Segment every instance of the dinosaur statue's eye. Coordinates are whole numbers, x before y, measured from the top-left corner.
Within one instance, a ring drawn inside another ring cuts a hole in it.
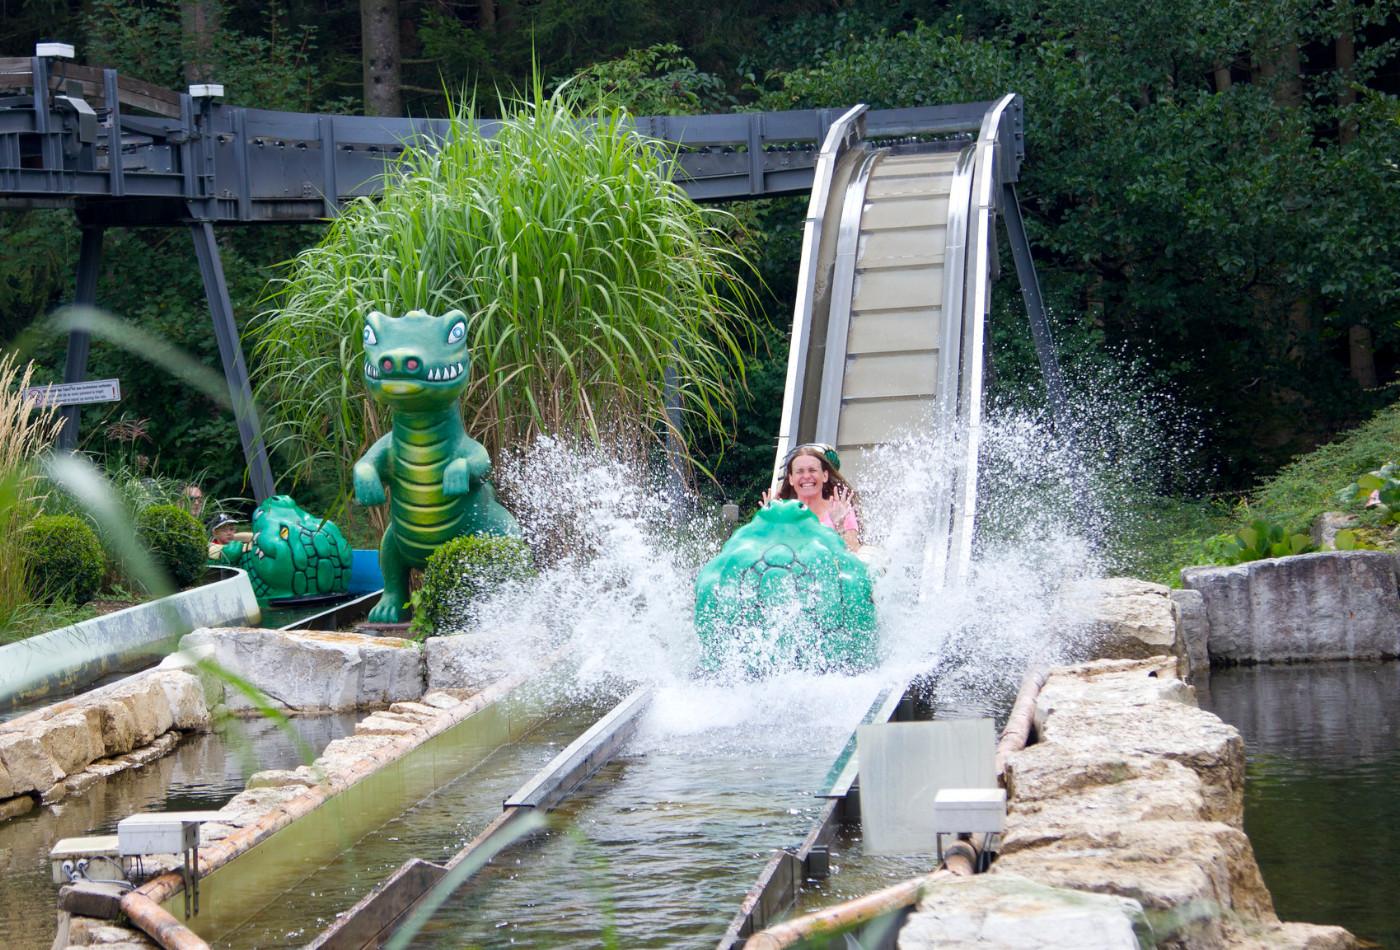
[[[465,323],[459,321],[454,323],[450,330],[446,341],[450,344],[460,343],[464,338],[466,330]]]
[[[367,323],[363,328],[363,332],[362,336],[364,345],[368,346],[377,344],[377,338],[372,328]]]

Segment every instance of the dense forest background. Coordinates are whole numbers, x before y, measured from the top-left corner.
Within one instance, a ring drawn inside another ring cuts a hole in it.
[[[1025,96],[1027,159],[1020,192],[1062,353],[1081,392],[1125,380],[1201,421],[1189,465],[1153,474],[1159,491],[1197,493],[1236,490],[1387,402],[1400,364],[1397,253],[1400,248],[1400,70],[1396,3],[1317,0],[988,0],[978,3],[783,0],[682,5],[651,0],[582,4],[561,0],[381,0],[263,3],[147,0],[0,0],[0,55],[26,55],[39,38],[74,42],[80,59],[174,88],[204,78],[225,83],[229,103],[291,110],[442,115],[449,96],[474,95],[482,111],[537,73],[551,84],[572,76],[586,93],[610,96],[640,114],[798,108],[866,102],[877,108],[987,99],[1012,90]],[[163,378],[126,351],[94,344],[90,372],[123,379],[124,401],[83,411],[84,445],[113,464],[183,477],[199,472],[213,495],[245,492],[236,428],[223,411],[176,380]],[[724,495],[748,498],[771,462],[804,201],[790,199],[737,206],[762,277],[765,335],[755,342],[748,400],[733,422],[736,441],[699,446]],[[134,231],[108,234],[99,302],[218,365],[195,260],[184,231]],[[0,341],[7,341],[71,295],[79,234],[61,211],[0,214]],[[317,238],[317,226],[223,230],[224,262],[240,322],[255,321],[274,267]],[[992,357],[995,398],[1035,406],[1042,398],[1019,295],[1008,280],[997,293]],[[39,355],[52,377],[61,373],[62,343],[54,340]]]

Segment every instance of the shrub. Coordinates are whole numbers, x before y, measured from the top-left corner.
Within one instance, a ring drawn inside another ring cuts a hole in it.
[[[138,514],[136,523],[139,540],[179,589],[186,587],[202,577],[206,566],[208,543],[203,527],[197,519],[186,510],[174,504],[158,504],[144,509]]]
[[[424,571],[422,588],[415,594],[412,631],[420,637],[433,636],[450,624],[458,624],[472,620],[473,605],[507,582],[527,579],[535,574],[529,546],[519,538],[485,535],[474,535],[457,538],[442,545],[431,555]]]
[[[45,601],[68,600],[76,604],[86,603],[96,594],[105,570],[105,557],[94,531],[79,518],[68,515],[40,515],[23,531],[21,541],[24,561],[28,570],[32,595]]]

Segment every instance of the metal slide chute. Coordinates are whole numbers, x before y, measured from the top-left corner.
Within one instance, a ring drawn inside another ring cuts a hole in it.
[[[862,106],[852,109],[833,124],[818,159],[806,223],[775,469],[775,485],[790,448],[808,442],[829,443],[842,454],[844,475],[859,484],[871,450],[905,436],[929,432],[957,441],[951,481],[940,486],[934,527],[925,552],[924,590],[961,580],[971,556],[981,418],[984,329],[996,267],[995,218],[1020,165],[1020,102],[1014,94],[984,105],[978,121],[964,132],[920,141],[888,137]]]

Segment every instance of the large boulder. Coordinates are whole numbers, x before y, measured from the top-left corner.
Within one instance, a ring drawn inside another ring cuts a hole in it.
[[[1400,601],[1394,556],[1380,551],[1332,551],[1250,562],[1228,567],[1199,567],[1182,570],[1183,585],[1202,594],[1208,626],[1208,644],[1211,658],[1227,662],[1345,659],[1400,655]]]
[[[1183,639],[1193,681],[1199,676],[1207,674],[1210,667],[1209,644],[1209,623],[1203,597],[1199,591],[1184,588],[1172,590],[1170,595],[1178,610],[1181,634]]]
[[[187,635],[181,642],[181,650],[201,652],[218,667],[255,686],[273,707],[298,712],[329,712],[388,705],[397,701],[419,698],[425,690],[423,658],[416,644],[405,639],[312,631],[278,631],[249,628],[205,628]],[[236,688],[225,689],[224,700],[229,712],[250,714],[256,711],[254,700]]]
[[[1087,618],[1092,639],[1091,654],[1106,659],[1141,659],[1163,655],[1185,658],[1186,652],[1180,633],[1177,608],[1170,595],[1170,589],[1160,584],[1125,577],[1085,581],[1068,594],[1082,609]]]
[[[42,793],[64,777],[64,773],[54,761],[37,737],[25,731],[0,731],[0,763],[7,774],[13,795],[33,792]]]
[[[897,946],[902,950],[963,950],[967,948],[1007,947],[1041,950],[1137,950],[1151,932],[1138,901],[1115,896],[1079,892],[1047,886],[1012,874],[985,875],[941,881],[925,890],[915,910],[899,933]]]
[[[1227,946],[1226,922],[1237,916],[1264,922],[1276,922],[1271,900],[1246,837],[1240,829],[1217,822],[1163,821],[1126,822],[1112,819],[1067,827],[1028,820],[1008,829],[1000,856],[991,869],[993,874],[1016,874],[1055,886],[1131,898],[1140,903],[1152,921],[1156,946],[1206,949]]]

